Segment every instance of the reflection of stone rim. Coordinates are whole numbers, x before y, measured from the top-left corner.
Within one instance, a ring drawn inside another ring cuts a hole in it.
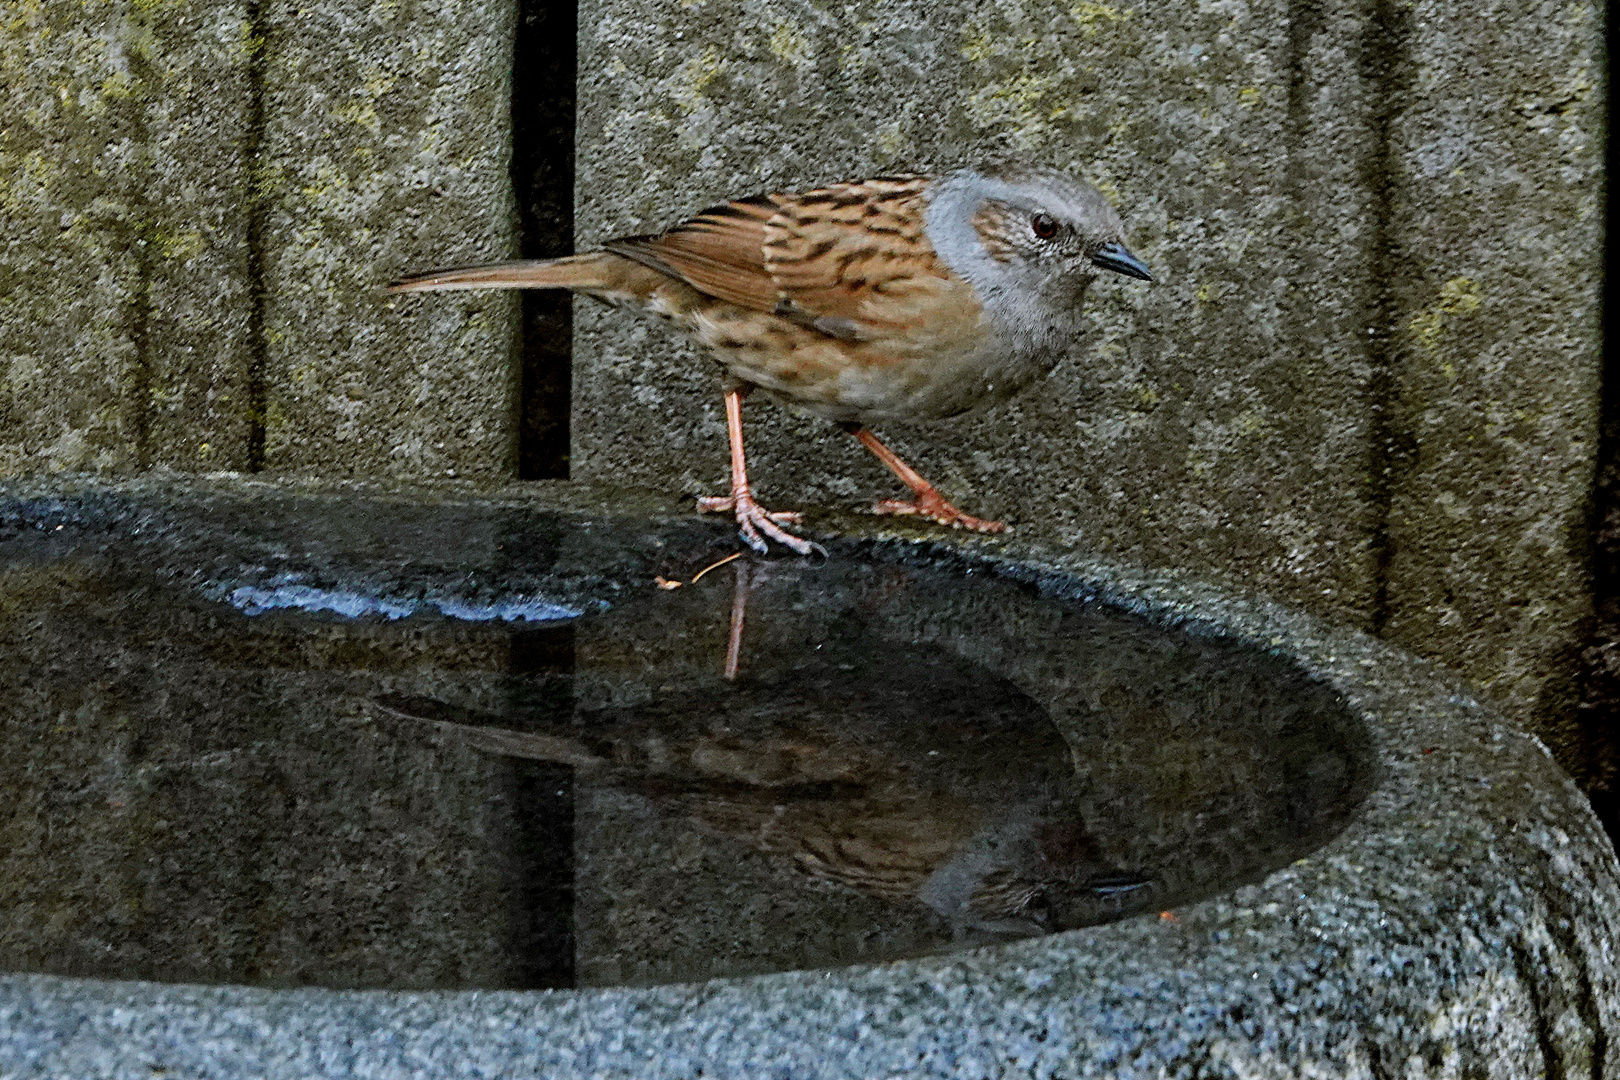
[[[250,616],[281,609],[293,609],[309,612],[330,612],[350,618],[377,615],[392,620],[433,609],[450,618],[474,622],[493,621],[545,623],[576,618],[582,613],[581,609],[536,598],[518,596],[487,602],[447,597],[421,600],[368,591],[333,589],[297,584],[279,584],[268,587],[244,585],[233,588],[223,597],[227,602]]]
[[[17,976],[0,977],[0,1067],[27,1075],[152,1075],[155,1067],[220,1075],[411,1075],[430,1068],[444,1075],[762,1076],[994,1075],[1010,1067],[1029,1075],[1155,1074],[1215,1061],[1235,1075],[1372,1074],[1414,1059],[1490,1075],[1531,1075],[1559,1065],[1566,1074],[1604,1075],[1615,1063],[1597,1058],[1620,1037],[1620,866],[1583,798],[1539,745],[1478,702],[1461,682],[1394,647],[1267,603],[1014,540],[1000,549],[1052,583],[1192,629],[1263,643],[1336,688],[1373,729],[1382,781],[1347,830],[1315,855],[1236,892],[1187,907],[1170,919],[1129,921],[983,950],[894,964],[640,989],[422,993],[246,990]],[[529,499],[570,499],[556,488]]]

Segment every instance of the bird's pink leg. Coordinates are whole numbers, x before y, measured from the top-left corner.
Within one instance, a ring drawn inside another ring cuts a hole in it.
[[[975,518],[964,513],[944,499],[937,489],[901,459],[864,426],[852,423],[844,425],[845,429],[859,441],[914,492],[913,500],[883,500],[872,507],[874,514],[919,515],[944,525],[985,533],[1002,532],[1005,528],[1004,523]]]
[[[741,420],[741,400],[749,388],[745,385],[725,389],[725,402],[731,461],[731,495],[727,497],[700,497],[697,502],[699,510],[705,512],[733,512],[737,521],[741,537],[750,548],[762,554],[768,551],[767,537],[803,556],[822,550],[820,546],[788,532],[779,526],[799,522],[803,516],[796,512],[769,512],[754,501],[747,475]]]

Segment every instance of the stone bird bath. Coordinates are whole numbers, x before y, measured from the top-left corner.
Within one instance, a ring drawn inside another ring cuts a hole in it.
[[[488,492],[149,478],[124,484],[16,483],[0,490],[0,715],[6,740],[0,836],[0,1076],[737,1077],[1597,1077],[1617,1075],[1619,867],[1592,813],[1544,750],[1443,670],[1373,638],[1187,579],[1148,575],[1034,544],[821,518],[829,561],[747,560],[692,576],[735,548],[730,529],[657,497],[557,483]]]

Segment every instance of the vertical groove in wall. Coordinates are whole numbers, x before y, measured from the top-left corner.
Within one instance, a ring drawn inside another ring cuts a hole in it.
[[[1308,135],[1310,118],[1307,97],[1310,85],[1305,68],[1312,41],[1323,25],[1324,19],[1318,0],[1290,0],[1288,7],[1289,24],[1286,61],[1287,83],[1287,111],[1290,152],[1302,147]],[[1297,157],[1292,157],[1290,164],[1291,180],[1299,180],[1303,171]]]
[[[132,283],[127,320],[127,330],[133,354],[126,378],[125,401],[136,468],[145,471],[151,464],[152,389],[150,345],[152,265],[148,229],[138,224],[132,232],[136,280]]]
[[[262,184],[265,131],[266,27],[262,0],[248,0],[244,12],[249,49],[246,72],[246,126],[243,149],[243,165],[247,188],[245,203],[246,216],[245,263],[248,307],[245,334],[246,353],[245,392],[246,441],[244,466],[247,472],[260,472],[265,468],[267,387],[267,347],[265,321],[266,297],[264,274],[266,207]]]
[[[1584,750],[1592,772],[1578,778],[1611,838],[1620,844],[1620,356],[1606,347],[1601,354],[1599,433],[1594,481],[1587,519],[1594,628],[1581,658],[1580,731],[1590,740]],[[1603,191],[1596,200],[1604,215],[1599,282],[1608,280],[1608,268],[1614,265],[1614,234],[1607,226],[1606,173]],[[1611,342],[1614,324],[1606,290],[1599,290],[1600,342]],[[1598,91],[1606,103],[1610,101],[1607,56],[1600,51],[1600,61],[1594,65],[1602,80]],[[1596,35],[1597,49],[1605,50],[1605,38],[1601,32]],[[1606,122],[1601,136],[1606,144],[1609,134]]]
[[[135,92],[129,96],[129,141],[137,156],[129,180],[141,190],[130,190],[125,200],[127,217],[121,224],[122,239],[134,262],[135,280],[131,283],[125,322],[132,355],[123,378],[123,409],[136,469],[144,470],[151,465],[152,387],[151,329],[152,316],[151,287],[153,275],[153,226],[148,212],[150,179],[154,169],[151,133],[146,122],[145,103],[161,81],[143,50],[133,47],[124,51]],[[139,31],[136,25],[126,24],[125,31]]]
[[[1369,101],[1369,145],[1362,169],[1372,219],[1367,249],[1368,292],[1363,305],[1362,337],[1370,373],[1367,387],[1369,540],[1373,582],[1369,614],[1370,629],[1379,633],[1390,617],[1390,570],[1393,554],[1391,515],[1398,472],[1410,451],[1402,446],[1398,412],[1400,394],[1397,333],[1403,254],[1398,235],[1399,170],[1393,132],[1411,87],[1409,48],[1411,13],[1407,0],[1370,0],[1358,61],[1363,91]]]
[[[520,252],[524,258],[542,258],[571,253],[573,238],[573,190],[577,11],[575,5],[545,0],[518,0],[512,83],[512,179],[517,202]],[[517,474],[520,479],[566,478],[569,474],[572,337],[572,297],[564,291],[522,291],[517,402]]]

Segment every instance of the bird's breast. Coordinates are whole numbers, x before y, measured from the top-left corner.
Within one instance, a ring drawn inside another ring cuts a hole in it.
[[[888,318],[858,321],[856,334],[835,337],[790,319],[719,303],[707,306],[690,321],[692,332],[732,376],[755,385],[778,399],[834,421],[926,420],[948,417],[1012,393],[1050,366],[1031,359],[992,327],[971,287],[959,279],[936,281],[891,298],[884,310]],[[892,317],[899,306],[906,317]]]

